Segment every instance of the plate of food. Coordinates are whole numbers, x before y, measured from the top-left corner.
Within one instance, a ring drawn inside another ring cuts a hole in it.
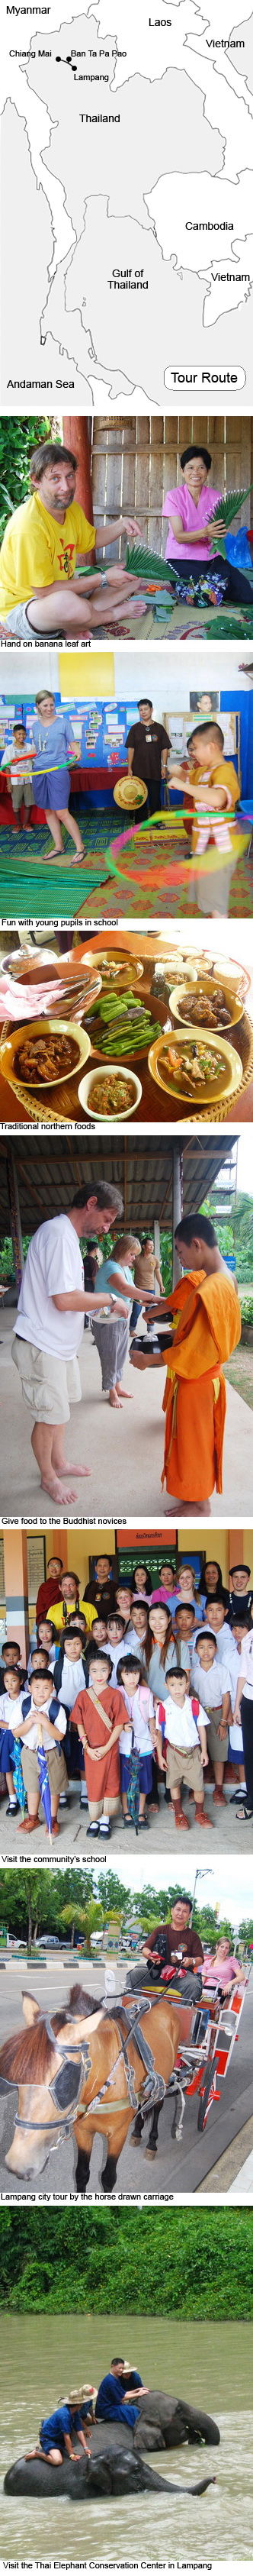
[[[114,1121],[124,1121],[133,1115],[139,1105],[142,1095],[142,1086],[138,1078],[133,1072],[133,1068],[121,1063],[111,1063],[90,1071],[80,1080],[78,1092],[79,1099],[87,1115],[99,1123]]]
[[[211,1032],[227,1035],[228,1031],[242,1019],[243,1003],[232,990],[228,979],[225,974],[220,980],[214,973],[213,977],[201,973],[194,986],[186,982],[180,985],[176,984],[170,991],[169,1006],[173,1019],[194,1026],[202,1027]]]
[[[107,990],[114,989],[115,984],[120,989],[125,990],[139,982],[144,972],[144,963],[138,958],[132,959],[130,954],[119,947],[118,951],[104,948],[98,948],[93,952],[87,949],[84,958],[84,965],[92,963],[97,966],[103,989]]]
[[[0,1060],[1,1074],[19,1097],[19,1086],[22,1091],[42,1091],[67,1081],[80,1070],[90,1053],[90,1038],[73,1020],[70,1024],[64,1019],[43,1017],[15,1028],[9,1036],[5,1037],[0,1047]]]
[[[199,1026],[193,1030],[190,1024],[184,1030],[160,1033],[150,1051],[148,1060],[149,1070],[159,1087],[197,1109],[227,1099],[241,1088],[242,1074],[241,1058],[229,1042],[222,1037],[215,1039],[213,1034]]]
[[[91,1026],[91,1042],[93,1050],[105,1059],[110,1058],[113,1043],[116,1058],[138,1055],[143,1052],[148,1056],[148,1050],[157,1033],[157,1023],[149,1007],[139,997],[134,989],[129,988],[126,993],[119,993],[118,987],[101,995],[92,1015]]]

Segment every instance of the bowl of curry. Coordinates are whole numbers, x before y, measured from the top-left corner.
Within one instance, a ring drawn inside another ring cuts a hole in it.
[[[0,1047],[0,1066],[2,1075],[16,1093],[45,1091],[68,1081],[79,1074],[90,1053],[90,1041],[86,1032],[76,1023],[45,1015],[15,1028],[10,1035],[5,1037]]]
[[[102,1069],[101,1065],[81,1078],[78,1089],[79,1099],[88,1116],[100,1124],[111,1122],[124,1121],[133,1115],[138,1107],[142,1096],[142,1086],[132,1067],[116,1062],[106,1063]]]

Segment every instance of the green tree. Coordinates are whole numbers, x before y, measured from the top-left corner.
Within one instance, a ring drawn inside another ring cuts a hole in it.
[[[71,1947],[74,1948],[74,1941],[75,1929],[83,1933],[89,1955],[91,1950],[91,1935],[103,1921],[103,1913],[102,1906],[91,1897],[89,1903],[81,1905],[68,1903],[61,1911],[59,1919],[66,1928],[71,1927]]]
[[[194,2209],[184,2206],[162,2210],[152,2207],[152,2226],[149,2208],[90,2207],[55,2209],[48,2203],[44,2230],[41,2209],[23,2206],[0,2209],[0,2306],[17,2312],[84,2313],[119,2314],[123,2312],[139,2315],[191,2318],[251,2318],[253,2311],[253,2210],[249,2207],[233,2209],[233,2226],[227,2208]],[[152,2322],[148,2342],[152,2361]]]

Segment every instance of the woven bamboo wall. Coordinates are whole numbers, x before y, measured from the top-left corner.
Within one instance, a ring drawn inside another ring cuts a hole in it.
[[[198,440],[209,448],[212,458],[212,481],[223,493],[229,489],[247,487],[253,474],[253,424],[250,418],[218,418],[213,416],[143,417],[136,419],[134,415],[130,418],[94,418],[91,433],[92,479],[94,518],[97,529],[105,518],[124,513],[134,515],[140,520],[144,542],[157,551],[165,551],[165,525],[162,533],[162,508],[166,490],[180,482],[180,454],[186,445]],[[121,540],[117,540],[110,552],[114,559],[122,554]],[[251,523],[253,511],[251,502]]]

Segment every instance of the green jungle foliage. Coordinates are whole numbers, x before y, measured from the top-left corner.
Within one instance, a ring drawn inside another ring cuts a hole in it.
[[[233,2217],[225,2208],[205,2211],[183,2208],[165,2211],[107,2208],[100,2211],[90,2204],[89,2209],[47,2207],[45,2228],[40,2208],[0,2209],[0,2306],[17,2311],[86,2312],[103,2313],[123,2311],[189,2318],[251,2318],[253,2311],[253,2210],[233,2208]]]

